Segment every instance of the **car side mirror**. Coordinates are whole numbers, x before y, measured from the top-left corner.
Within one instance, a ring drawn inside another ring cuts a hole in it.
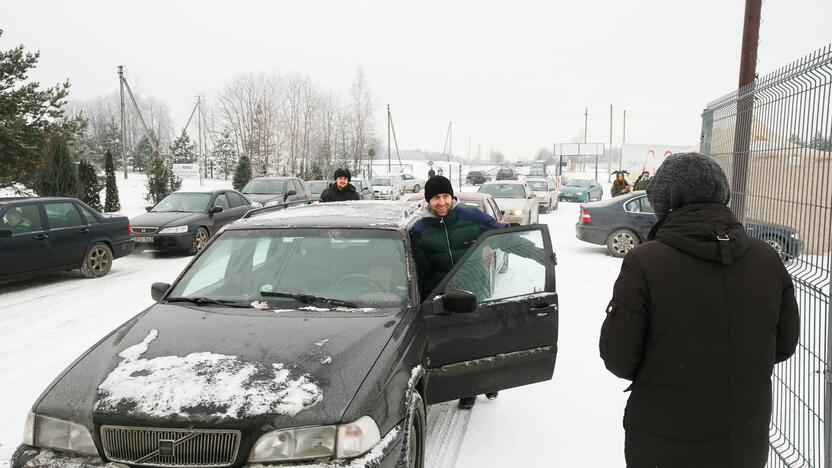
[[[531,199],[535,198],[535,194],[534,193],[530,193],[527,198]]]
[[[442,297],[443,309],[448,313],[474,313],[477,309],[477,298],[473,293],[461,290],[449,290]]]
[[[215,206],[211,209],[210,213],[212,214],[219,213],[223,212],[224,208],[220,206]]]
[[[151,287],[151,295],[153,300],[157,302],[162,299],[170,287],[169,283],[158,282],[154,282]]]
[[[0,238],[7,238],[12,236],[12,230],[7,228],[0,228]]]
[[[284,194],[284,200],[285,202],[288,198],[288,197],[296,195],[298,193],[294,190],[290,190]]]
[[[145,208],[147,212],[150,212],[154,206],[146,206]]]

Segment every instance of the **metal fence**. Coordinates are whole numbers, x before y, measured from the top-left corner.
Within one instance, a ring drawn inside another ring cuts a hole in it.
[[[751,84],[709,104],[703,113],[701,151],[715,159],[723,167],[732,185],[732,208],[753,236],[762,238],[780,251],[794,282],[801,313],[801,337],[796,354],[789,360],[776,366],[772,380],[773,406],[770,434],[769,467],[832,467],[832,438],[832,343],[830,339],[830,276],[832,241],[832,45],[820,50],[756,80]]]

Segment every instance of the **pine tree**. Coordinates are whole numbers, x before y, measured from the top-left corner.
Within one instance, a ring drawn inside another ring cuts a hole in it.
[[[113,160],[113,155],[111,151],[107,151],[105,155],[105,169],[106,179],[104,212],[116,212],[121,209],[116,181],[114,161]]]
[[[47,144],[47,162],[45,167],[39,176],[36,182],[36,190],[40,196],[55,196],[76,197],[80,195],[78,179],[73,168],[69,153],[69,148],[66,140],[64,136],[60,134],[54,134],[49,140]]]
[[[227,179],[229,175],[233,175],[234,167],[237,161],[237,157],[236,146],[228,131],[224,130],[220,135],[216,142],[212,151],[210,157],[216,166],[218,174]]]
[[[153,145],[149,139],[144,135],[139,141],[132,153],[130,159],[134,171],[141,171],[150,170],[154,153]],[[157,148],[158,146],[158,140],[151,131],[151,137]]]
[[[197,155],[195,145],[190,140],[187,134],[183,133],[179,138],[175,139],[169,148],[171,155],[172,163],[177,164],[191,164],[197,162]]]
[[[251,179],[251,164],[248,155],[242,154],[240,158],[234,173],[232,184],[234,189],[240,191]]]
[[[182,180],[179,176],[174,173],[172,165],[174,163],[170,162],[166,167],[167,175],[169,183],[170,192],[174,192],[180,189],[182,184]]]
[[[81,160],[79,167],[79,172],[78,176],[81,187],[81,200],[88,205],[98,211],[102,211],[102,205],[101,205],[98,182],[94,167],[85,160]]]
[[[170,188],[170,175],[166,164],[164,160],[158,153],[154,153],[151,160],[148,173],[147,188],[148,191],[146,199],[155,205],[171,193]]]

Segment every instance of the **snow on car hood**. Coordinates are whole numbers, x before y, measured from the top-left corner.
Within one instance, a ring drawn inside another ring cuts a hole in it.
[[[92,428],[94,419],[98,424],[210,424],[267,427],[283,427],[338,423],[391,335],[401,314],[375,314],[304,311],[291,313],[276,313],[270,310],[209,308],[164,304],[157,304],[123,325],[91,349],[66,370],[41,397],[35,408],[38,413],[73,420]]]

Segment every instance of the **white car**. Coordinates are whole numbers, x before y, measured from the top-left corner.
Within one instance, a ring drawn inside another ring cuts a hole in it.
[[[558,190],[556,181],[550,178],[527,178],[526,183],[535,194],[539,205],[539,211],[542,213],[547,213],[558,209]]]
[[[536,195],[526,183],[526,182],[514,180],[501,180],[495,181],[487,182],[480,187],[479,192],[489,194],[494,198],[501,209],[504,216],[502,221],[507,222],[513,225],[523,225],[534,224],[538,223],[539,206]]]
[[[373,177],[370,182],[373,188],[374,199],[391,200],[397,200],[401,198],[404,190],[404,186],[399,175],[388,175],[386,176]]]
[[[404,191],[412,192],[417,193],[424,187],[425,181],[424,179],[417,178],[412,175],[404,173],[400,175],[404,185]]]

